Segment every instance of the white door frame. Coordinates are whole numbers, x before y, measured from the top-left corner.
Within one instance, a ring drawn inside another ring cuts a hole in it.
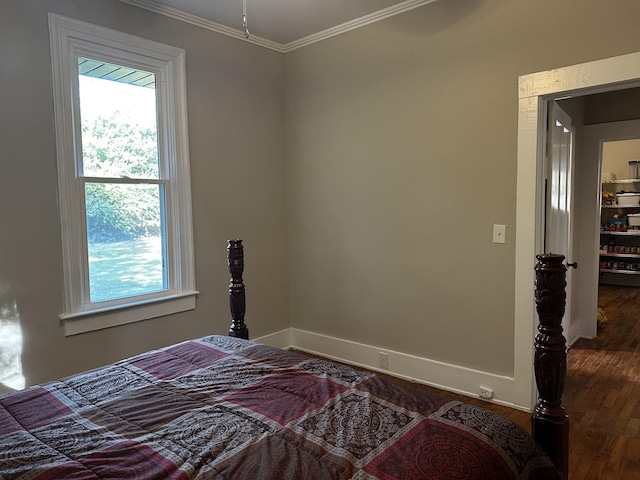
[[[513,399],[515,405],[531,409],[535,402],[535,384],[533,372],[533,339],[538,322],[533,295],[534,291],[534,277],[535,255],[541,252],[544,236],[544,195],[543,186],[544,172],[543,145],[546,129],[547,101],[562,98],[640,86],[640,52],[521,76],[519,80],[519,108],[518,127],[515,274],[514,394]]]

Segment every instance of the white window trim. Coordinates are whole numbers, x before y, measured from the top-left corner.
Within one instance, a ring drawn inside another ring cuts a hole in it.
[[[63,252],[64,298],[63,312],[60,317],[65,327],[65,335],[72,335],[171,314],[195,308],[195,279],[193,249],[191,200],[186,103],[185,52],[181,49],[54,14],[49,12],[53,92],[57,147],[59,197]],[[157,78],[160,161],[165,161],[164,170],[168,172],[166,195],[167,255],[169,289],[158,293],[97,304],[88,303],[88,260],[83,193],[80,188],[78,154],[75,139],[81,135],[78,122],[74,122],[74,112],[78,111],[79,105],[72,105],[78,88],[77,56],[97,57],[107,61],[142,69],[155,73]]]

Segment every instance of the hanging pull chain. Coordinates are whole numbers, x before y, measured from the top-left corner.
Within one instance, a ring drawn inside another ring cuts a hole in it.
[[[244,37],[248,39],[250,35],[248,27],[247,16],[247,0],[243,0],[243,18],[242,16],[244,31]]]

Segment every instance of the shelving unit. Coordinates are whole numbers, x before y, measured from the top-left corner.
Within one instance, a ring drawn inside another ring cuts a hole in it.
[[[608,229],[615,215],[621,218],[625,217],[630,213],[640,213],[640,205],[601,205],[600,262],[600,283],[640,286],[640,229],[627,230],[626,220],[622,231]],[[624,180],[602,181],[602,190],[615,193],[622,190],[627,191],[640,191],[640,179],[622,179]],[[626,184],[631,188],[620,188]]]

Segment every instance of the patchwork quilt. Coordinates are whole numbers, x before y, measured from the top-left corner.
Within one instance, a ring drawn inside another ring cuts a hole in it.
[[[525,430],[506,418],[483,409],[405,386],[368,372],[231,337],[209,336],[146,353],[93,371],[0,397],[0,480],[99,479],[280,479],[437,479],[560,479],[552,464]]]

